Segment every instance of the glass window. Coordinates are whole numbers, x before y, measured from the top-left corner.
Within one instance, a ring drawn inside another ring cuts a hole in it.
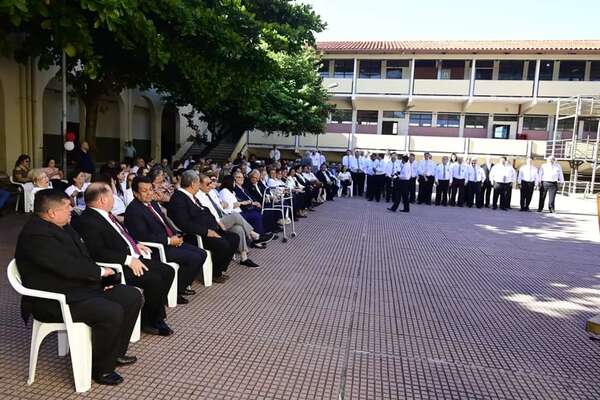
[[[397,135],[398,133],[398,122],[396,121],[383,121],[382,124],[382,134],[387,135]]]
[[[414,79],[437,79],[437,68],[435,60],[415,60],[415,66]]]
[[[499,61],[499,71],[498,80],[522,80],[523,76],[523,71],[524,61],[517,61],[512,60],[508,61]]]
[[[438,113],[437,121],[436,125],[437,127],[452,128],[458,128],[460,125],[460,118],[459,114],[446,114]]]
[[[528,64],[527,73],[527,80],[531,80],[531,81],[535,80],[535,73],[537,60],[530,60]]]
[[[584,129],[583,127],[584,132],[587,132],[596,133],[598,128],[598,120],[584,120],[584,125],[583,123]]]
[[[381,60],[359,60],[359,78],[364,79],[381,79]]]
[[[563,119],[559,120],[557,126],[557,130],[562,131],[572,131],[573,129],[574,122],[574,118],[566,118],[568,119]]]
[[[352,124],[352,110],[350,109],[336,109],[332,112],[331,117],[331,122],[334,123],[348,124]]]
[[[410,113],[409,120],[409,125],[412,126],[431,127],[432,125],[432,113]]]
[[[489,115],[471,115],[467,114],[466,116],[465,114],[465,128],[472,128],[487,129]]]
[[[408,67],[408,60],[387,60],[386,65],[386,79],[402,79],[402,69]]]
[[[441,62],[441,69],[437,79],[464,79],[465,64],[465,60],[446,60]]]
[[[559,80],[566,81],[584,81],[585,65],[585,61],[561,61],[559,71]]]
[[[319,73],[322,78],[329,78],[329,71],[330,61],[328,60],[322,60],[319,69]]]
[[[352,78],[353,76],[354,64],[354,60],[334,60],[334,78]]]
[[[542,80],[552,80],[553,78],[554,65],[554,61],[546,60],[542,60],[540,64],[540,72],[539,79]]]
[[[378,111],[372,111],[358,110],[357,113],[357,121],[359,125],[377,125],[378,119]]]
[[[494,121],[503,122],[514,122],[518,121],[518,117],[515,115],[494,115]]]
[[[534,130],[545,131],[547,130],[548,118],[547,116],[524,116],[523,121],[523,130]]]
[[[600,79],[600,61],[592,61],[591,63],[590,76],[590,80],[593,81],[599,81]]]
[[[493,66],[494,62],[489,60],[476,60],[475,64],[476,68],[475,79],[480,80],[492,80],[493,74]]]
[[[383,118],[394,118],[401,119],[405,118],[405,113],[401,111],[383,111]]]

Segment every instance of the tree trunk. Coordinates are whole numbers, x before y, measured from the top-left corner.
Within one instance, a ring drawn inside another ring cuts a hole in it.
[[[83,100],[86,108],[85,129],[83,136],[88,143],[90,147],[90,152],[95,152],[96,148],[96,131],[98,118],[99,108],[99,96],[95,96],[86,96]]]

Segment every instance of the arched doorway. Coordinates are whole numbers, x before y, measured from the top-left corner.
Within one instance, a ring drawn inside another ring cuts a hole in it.
[[[170,161],[175,153],[177,145],[177,121],[178,111],[176,107],[172,105],[166,105],[162,113],[161,130],[161,154],[162,158],[166,158]]]

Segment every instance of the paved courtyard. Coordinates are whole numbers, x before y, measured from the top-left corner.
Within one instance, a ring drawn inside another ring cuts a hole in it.
[[[177,333],[169,338],[145,336],[129,350],[140,358],[137,364],[120,369],[126,381],[116,388],[94,385],[86,395],[75,395],[68,359],[56,357],[56,338],[50,337],[42,347],[35,384],[26,386],[30,332],[19,317],[18,298],[7,283],[4,266],[0,274],[0,398],[15,399],[454,399],[600,399],[600,342],[590,341],[584,331],[585,320],[600,311],[600,237],[591,202],[566,206],[566,199],[558,197],[559,215],[418,206],[408,215],[388,213],[385,204],[369,203],[362,199],[340,199],[326,204],[297,225],[298,237],[286,244],[270,243],[267,250],[254,250],[253,259],[265,267],[255,271],[232,265],[230,282],[208,288],[199,287],[190,304],[169,311],[169,323]],[[16,235],[25,217],[13,215],[0,219],[0,262],[5,266],[12,256]]]

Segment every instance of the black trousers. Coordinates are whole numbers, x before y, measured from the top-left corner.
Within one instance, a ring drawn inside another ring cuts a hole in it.
[[[511,183],[507,183],[506,193],[505,202],[505,208],[509,209],[511,208],[512,190],[513,184]]]
[[[500,209],[506,209],[506,199],[508,183],[498,183],[498,182],[494,184],[493,191],[493,198],[492,200],[493,208],[496,209],[498,204],[498,199],[500,202]]]
[[[520,206],[521,210],[528,210],[531,202],[535,184],[535,182],[530,182],[522,180],[520,190]]]
[[[357,172],[353,178],[354,184],[355,186],[354,190],[357,196],[363,196],[364,192],[365,180],[365,173],[363,172]]]
[[[116,358],[126,354],[133,329],[141,306],[143,302],[143,297],[140,290],[131,286],[117,285],[110,289],[105,291],[97,296],[69,304],[72,318],[74,322],[83,322],[91,327],[92,335],[92,371],[94,375],[112,372],[116,365]],[[55,301],[37,300],[33,302],[32,314],[38,320],[44,322],[63,322],[59,304]]]
[[[385,176],[384,181],[385,196],[386,202],[390,202],[392,200],[393,194],[393,185],[392,181],[393,181],[391,177]]]
[[[417,177],[413,177],[408,181],[409,183],[409,199],[410,203],[415,203],[416,201],[416,183]]]
[[[540,183],[539,197],[539,205],[538,210],[541,211],[544,209],[544,205],[547,194],[548,196],[548,207],[550,211],[555,211],[555,199],[558,186],[557,182],[547,182],[545,181]]]
[[[141,314],[141,319],[142,325],[151,326],[155,326],[157,322],[164,320],[166,317],[165,305],[167,304],[167,295],[174,278],[174,272],[173,268],[161,262],[142,258],[140,261],[149,269],[140,276],[135,276],[130,268],[124,265],[123,269],[126,283],[143,289],[145,301]]]
[[[335,183],[327,184],[325,182],[324,186],[326,193],[326,200],[333,200],[333,199],[337,193],[338,189],[337,185],[333,184]]]
[[[489,207],[490,203],[490,199],[493,187],[490,181],[488,180],[487,180],[483,182],[482,187],[482,201],[485,200],[485,207]],[[483,206],[483,201],[482,204]]]
[[[431,198],[433,190],[433,186],[435,179],[433,176],[424,177],[423,175],[418,177],[419,184],[419,188],[418,192],[417,201],[419,204],[424,203],[430,205],[431,203]]]
[[[194,280],[199,274],[206,259],[207,255],[206,251],[194,245],[185,242],[179,247],[167,246],[165,250],[166,254],[167,260],[179,264],[178,277],[178,292],[181,293],[187,286],[191,285]]]
[[[436,189],[435,205],[438,205],[447,206],[448,201],[449,181],[450,180],[438,180],[438,183]]]
[[[408,212],[410,205],[410,181],[408,180],[395,179],[393,185],[395,193],[395,199],[393,204],[391,208],[394,212],[397,210],[401,200],[403,204],[403,211]]]
[[[451,186],[450,200],[449,205],[455,205],[462,207],[464,203],[465,192],[464,194],[465,183],[465,179],[454,179]]]
[[[205,249],[211,251],[211,253],[213,264],[213,276],[216,277],[220,276],[224,272],[226,272],[230,262],[238,248],[240,239],[238,235],[232,232],[219,232],[220,238],[216,238],[204,236],[202,238]]]
[[[348,192],[348,188],[352,182],[353,181],[347,180],[342,180],[341,182],[342,192],[342,196],[345,196],[349,194]]]
[[[384,184],[384,180],[385,176],[383,175],[367,175],[367,197],[371,202],[374,198],[378,203],[381,198],[382,189]]]
[[[475,204],[479,204],[479,199],[481,196],[481,182],[475,182],[471,181],[467,183],[466,201],[467,207],[471,207]]]

